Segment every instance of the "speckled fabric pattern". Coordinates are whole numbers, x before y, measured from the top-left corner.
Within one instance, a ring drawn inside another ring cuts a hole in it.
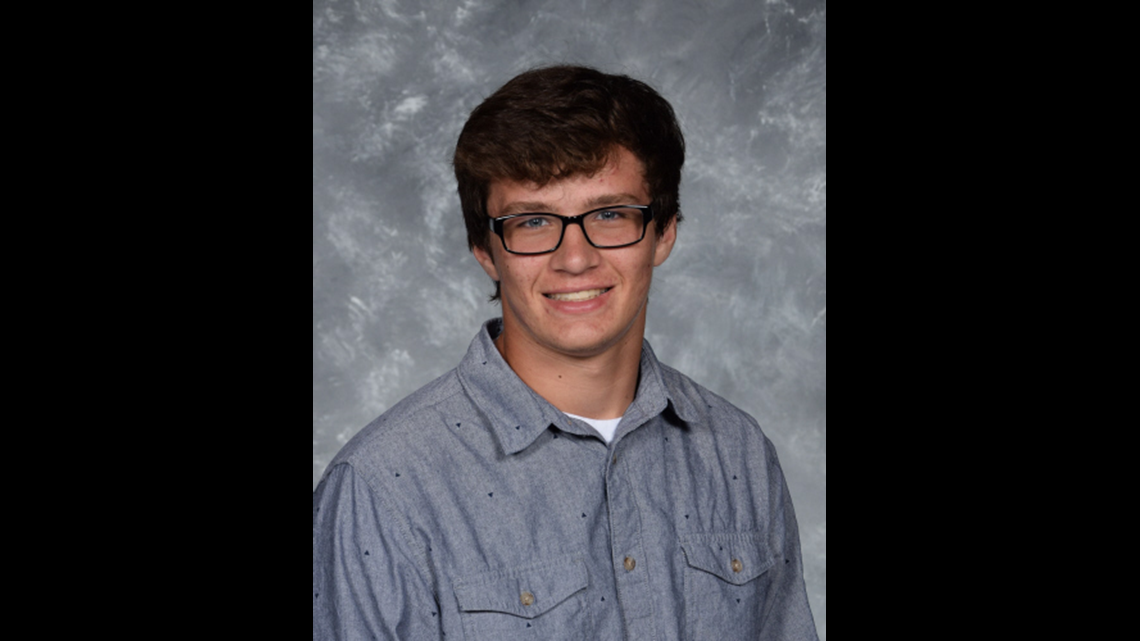
[[[805,589],[797,524],[785,480],[773,446],[750,416],[659,361],[645,342],[637,394],[608,447],[589,426],[566,416],[527,387],[502,359],[491,341],[501,326],[498,319],[486,323],[458,367],[401,402],[357,434],[332,461],[314,493],[314,639],[717,639],[817,639]]]

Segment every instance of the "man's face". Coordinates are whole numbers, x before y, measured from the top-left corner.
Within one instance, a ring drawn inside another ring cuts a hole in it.
[[[665,262],[675,240],[675,222],[671,222],[660,238],[656,236],[653,222],[640,243],[618,249],[598,249],[589,244],[578,225],[567,225],[561,245],[554,253],[528,256],[506,253],[498,236],[490,235],[490,253],[476,247],[474,254],[491,279],[500,281],[504,322],[503,338],[514,350],[534,350],[580,357],[599,355],[621,343],[624,339],[641,338],[653,268]],[[606,205],[627,204],[648,205],[651,199],[644,178],[643,164],[630,152],[621,147],[613,160],[594,176],[575,176],[541,186],[502,180],[491,183],[486,208],[492,218],[518,213],[545,212],[571,217]]]

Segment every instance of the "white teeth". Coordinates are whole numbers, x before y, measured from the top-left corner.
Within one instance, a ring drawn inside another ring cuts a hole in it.
[[[546,294],[547,297],[555,300],[573,302],[580,302],[594,298],[608,291],[608,289],[593,289],[576,292],[555,294]]]

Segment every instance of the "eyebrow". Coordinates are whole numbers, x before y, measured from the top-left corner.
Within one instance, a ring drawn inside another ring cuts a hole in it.
[[[509,204],[495,217],[499,217],[522,213],[554,213],[554,208],[549,203],[538,201],[516,201]],[[628,193],[619,193],[615,194],[603,194],[590,199],[585,203],[586,211],[610,205],[623,204],[637,204],[640,199]]]

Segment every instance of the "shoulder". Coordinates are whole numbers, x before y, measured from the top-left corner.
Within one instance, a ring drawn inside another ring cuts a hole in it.
[[[668,393],[675,413],[687,426],[685,433],[690,440],[716,450],[723,455],[752,457],[759,461],[767,461],[778,465],[773,444],[764,433],[759,422],[749,413],[675,369],[660,363],[662,381]]]
[[[405,398],[364,427],[346,443],[329,464],[325,476],[336,467],[347,464],[366,480],[376,476],[380,468],[390,467],[390,463],[399,461],[407,456],[410,449],[422,442],[431,438],[431,432],[442,424],[441,413],[451,414],[455,411],[451,406],[466,399],[454,368]]]
[[[659,365],[663,384],[674,404],[682,406],[682,414],[686,410],[696,418],[721,421],[728,420],[741,426],[759,431],[759,424],[750,414],[673,368],[663,363]]]

